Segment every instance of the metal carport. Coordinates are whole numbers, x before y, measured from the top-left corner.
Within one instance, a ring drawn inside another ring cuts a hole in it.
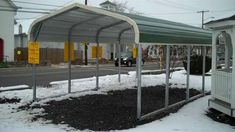
[[[179,23],[158,19],[141,16],[122,13],[117,13],[108,11],[94,7],[87,6],[75,3],[36,20],[31,25],[29,31],[29,37],[30,41],[57,42],[66,42],[64,41],[73,42],[83,42],[96,43],[99,48],[99,43],[118,43],[118,44],[127,43],[138,45],[137,77],[138,77],[137,85],[138,89],[137,104],[137,118],[141,119],[141,68],[142,48],[142,44],[156,44],[167,45],[167,60],[166,71],[169,72],[169,55],[170,45],[188,45],[188,63],[190,60],[190,46],[194,45],[203,46],[211,46],[211,33],[202,29]],[[71,93],[71,60],[69,55],[68,63],[69,67],[68,73],[68,93]],[[97,71],[96,74],[96,89],[99,89],[99,67],[98,56],[96,62]],[[168,99],[169,93],[168,89],[169,77],[166,73],[166,109],[168,106]],[[33,90],[33,98],[36,99],[36,90],[35,75],[34,73]],[[187,89],[189,88],[189,75],[188,73],[187,82]],[[189,92],[187,91],[187,100],[189,100]],[[119,82],[120,80],[120,64],[119,66]],[[34,72],[35,74],[35,65],[33,65]],[[97,49],[96,56],[98,55],[98,47]],[[191,66],[189,62],[187,67]],[[70,47],[69,50],[70,55]]]

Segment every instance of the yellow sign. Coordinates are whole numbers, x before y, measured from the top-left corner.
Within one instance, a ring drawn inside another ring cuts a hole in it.
[[[132,51],[133,57],[133,58],[137,58],[137,48],[133,48],[133,53]]]
[[[64,47],[64,61],[67,62],[68,60],[68,55],[69,57],[68,53],[69,55],[68,51],[69,47],[68,49],[69,45],[69,43],[67,42],[65,42]],[[72,62],[74,59],[74,43],[71,43],[70,46],[70,58]]]
[[[97,46],[92,46],[92,58],[96,58],[96,50]],[[100,45],[98,50],[100,51],[98,51],[99,55],[98,53],[99,58],[102,58],[102,53],[103,55],[102,51],[103,53],[102,48]]]
[[[40,46],[38,42],[31,42],[33,41],[29,42],[28,47],[28,63],[33,64],[39,64],[40,56],[40,48],[39,50]]]

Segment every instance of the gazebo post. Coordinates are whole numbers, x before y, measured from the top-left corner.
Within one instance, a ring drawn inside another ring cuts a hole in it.
[[[169,72],[170,68],[170,45],[167,45],[166,49],[167,48],[166,52],[167,50],[166,55],[166,79],[165,94],[165,108],[167,108],[169,104],[169,76],[170,70]]]
[[[205,95],[205,69],[206,63],[205,65],[206,61],[206,46],[203,46],[203,51],[202,52],[203,56],[203,60],[202,73],[202,91],[204,97]]]
[[[188,102],[189,98],[189,83],[190,69],[190,59],[191,55],[190,51],[191,53],[190,49],[191,50],[190,46],[187,46],[187,80],[186,84],[187,82],[186,87],[186,99]]]
[[[142,71],[141,67],[142,68],[141,64],[142,56],[142,45],[140,42],[138,45],[138,58],[137,56],[138,60],[138,71],[137,86],[137,119],[141,119],[141,80],[142,82],[141,77],[141,69]]]

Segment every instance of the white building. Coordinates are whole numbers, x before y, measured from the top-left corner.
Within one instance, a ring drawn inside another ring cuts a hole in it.
[[[14,4],[11,0],[0,0],[0,6],[1,4],[0,11],[0,47],[0,62],[4,60],[5,59],[7,59],[7,61],[14,61],[14,26],[15,20],[14,22],[14,17],[16,14],[17,7]]]

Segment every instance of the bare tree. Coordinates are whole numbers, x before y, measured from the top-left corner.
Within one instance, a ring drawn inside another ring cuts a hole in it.
[[[115,0],[113,2],[115,5],[116,3],[116,11],[118,12],[122,12],[138,15],[143,15],[143,13],[141,13],[135,10],[134,7],[128,7],[128,2],[127,1],[123,2],[119,2]]]

